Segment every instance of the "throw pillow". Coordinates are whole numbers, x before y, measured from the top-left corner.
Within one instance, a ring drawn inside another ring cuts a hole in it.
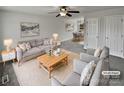
[[[96,68],[95,69],[92,77],[90,82],[89,86],[98,86],[101,81],[100,79],[101,73],[102,65],[104,61],[102,58],[97,64]]]
[[[100,48],[97,48],[94,53],[94,57],[99,57],[102,51]]]
[[[81,74],[80,80],[80,84],[82,87],[82,85],[86,86],[89,85],[90,80],[96,66],[95,62],[93,61],[92,61],[86,65]]]
[[[104,47],[100,56],[100,59],[103,58],[109,57],[109,48],[108,47]]]
[[[18,45],[22,50],[24,53],[26,50],[26,43],[20,43],[22,44],[18,44]]]
[[[27,50],[31,49],[31,46],[29,42],[28,41],[25,45]]]
[[[43,39],[40,39],[36,40],[36,45],[38,46],[43,45]]]
[[[36,47],[36,40],[31,40],[30,43],[31,47]]]
[[[50,39],[50,43],[52,46],[53,43],[53,39]]]
[[[44,45],[50,45],[51,41],[50,43],[50,39],[46,38],[45,40],[44,38]]]

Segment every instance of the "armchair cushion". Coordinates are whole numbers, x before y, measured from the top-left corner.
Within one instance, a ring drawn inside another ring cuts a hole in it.
[[[80,81],[80,85],[87,85],[85,86],[89,85],[90,80],[91,78],[96,65],[94,61],[91,61],[90,63],[86,65],[81,74]]]
[[[94,55],[95,49],[89,48],[86,50],[86,53],[90,55]]]
[[[70,73],[68,77],[64,80],[63,85],[70,86],[80,86],[80,75],[74,72],[73,72],[71,73]]]
[[[80,53],[80,60],[81,60],[88,63],[92,61],[93,59],[95,62],[96,64],[99,60],[99,58],[97,57],[95,57],[91,55],[84,53]]]
[[[94,53],[94,57],[99,57],[102,51],[100,48],[97,48]]]
[[[74,59],[73,64],[73,72],[75,72],[79,74],[81,74],[82,71],[88,63],[84,62],[79,59]]]
[[[100,59],[109,57],[109,48],[108,47],[104,47],[100,56]]]
[[[99,85],[101,72],[102,67],[103,59],[98,62],[93,75],[92,77],[89,85],[92,86],[98,86]]]

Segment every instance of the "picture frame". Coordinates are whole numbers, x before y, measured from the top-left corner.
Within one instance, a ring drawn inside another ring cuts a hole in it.
[[[65,27],[67,32],[71,32],[74,31],[74,23],[69,22],[65,24]]]
[[[26,22],[22,22],[20,23],[21,31],[21,37],[25,37],[36,36],[40,35],[40,27],[38,23]]]

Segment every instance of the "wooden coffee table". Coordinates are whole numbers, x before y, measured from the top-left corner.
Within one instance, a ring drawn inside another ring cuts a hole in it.
[[[53,56],[55,55],[50,56],[47,54],[42,55],[37,58],[37,59],[39,62],[40,63],[40,67],[45,68],[45,70],[47,70],[49,74],[49,78],[51,78],[51,74],[52,70],[56,68],[57,65],[61,63],[65,63],[67,66],[68,62],[68,55],[66,53],[62,53],[58,56]]]

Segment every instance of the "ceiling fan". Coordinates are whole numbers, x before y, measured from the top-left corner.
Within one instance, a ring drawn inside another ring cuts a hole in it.
[[[65,16],[73,17],[72,16],[70,13],[81,13],[79,11],[75,11],[69,10],[71,9],[67,6],[60,6],[59,8],[59,12],[47,12],[50,13],[59,13],[55,16],[57,17],[62,16],[66,17]]]

